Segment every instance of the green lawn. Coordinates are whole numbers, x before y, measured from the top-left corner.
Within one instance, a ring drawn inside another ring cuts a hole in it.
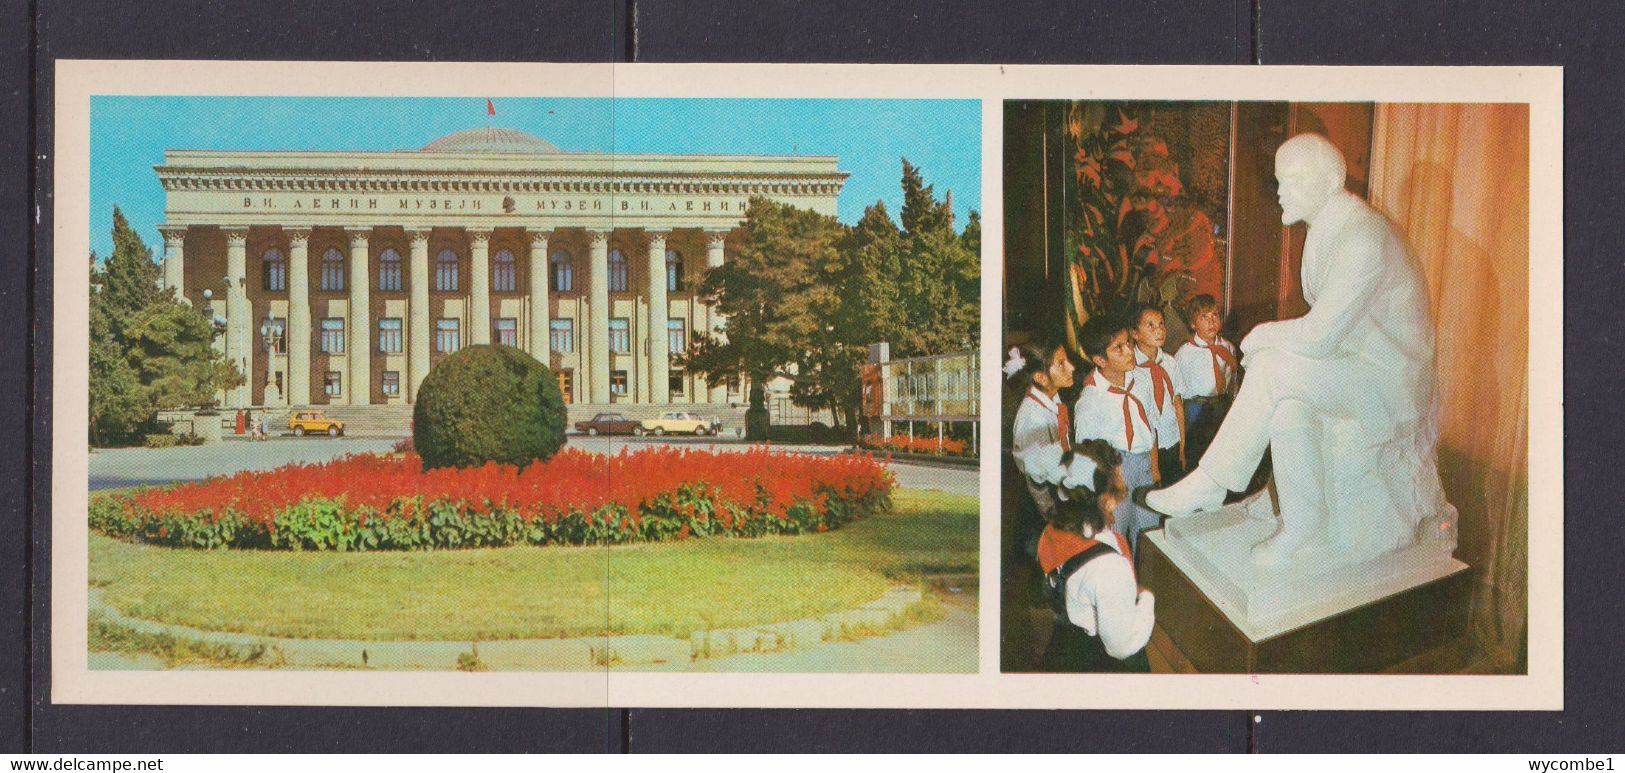
[[[303,638],[458,640],[561,637],[632,633],[686,634],[707,628],[729,628],[809,617],[854,607],[877,598],[892,584],[918,582],[929,574],[977,572],[978,499],[929,491],[899,490],[894,512],[866,518],[826,534],[756,539],[706,539],[611,547],[532,547],[408,553],[300,553],[261,551],[191,551],[126,543],[91,534],[89,576],[115,608],[136,617],[209,629]]]

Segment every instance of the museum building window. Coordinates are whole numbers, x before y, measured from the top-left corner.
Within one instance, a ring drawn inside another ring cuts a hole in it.
[[[670,354],[680,354],[686,351],[686,322],[682,319],[669,319],[667,323],[668,331],[668,350]]]
[[[390,354],[397,354],[403,352],[402,339],[402,318],[381,318],[378,323],[379,327],[378,349],[381,353]]]
[[[320,329],[320,352],[327,354],[343,354],[345,350],[344,344],[345,336],[345,323],[343,318],[330,318],[322,318]]]
[[[443,292],[454,292],[458,290],[459,280],[459,259],[457,254],[449,249],[444,249],[437,254],[435,265],[435,290]]]
[[[326,371],[324,378],[324,394],[330,397],[336,397],[342,395],[342,373],[339,371]]]
[[[552,292],[573,292],[573,257],[567,252],[560,251],[553,254],[550,259],[550,264],[552,268]]]
[[[570,353],[574,351],[573,319],[552,319],[550,323],[550,329],[549,334],[551,351],[559,353]]]
[[[437,320],[436,327],[435,350],[440,353],[452,353],[460,350],[460,320],[456,318],[442,318]]]
[[[323,291],[337,292],[345,289],[345,263],[343,254],[336,248],[329,247],[324,253],[321,260],[321,275],[320,286]]]
[[[400,379],[398,371],[383,371],[381,378],[381,391],[384,395],[393,397],[400,395]]]
[[[626,370],[616,370],[611,372],[610,377],[610,391],[612,395],[624,397],[628,394],[628,375]]]
[[[617,318],[609,320],[608,339],[609,348],[613,353],[626,354],[630,352],[629,320],[625,318]]]
[[[494,321],[493,337],[498,344],[514,347],[518,346],[517,331],[517,318],[499,318]]]
[[[399,252],[392,248],[384,250],[379,259],[378,288],[382,291],[390,291],[397,292],[402,289],[402,258]]]
[[[609,292],[626,292],[628,284],[628,265],[625,256],[618,250],[612,250],[608,256]]]
[[[281,251],[275,248],[267,249],[262,257],[263,269],[263,290],[270,292],[286,292],[287,270],[287,260]]]
[[[684,290],[683,277],[683,259],[679,253],[669,249],[666,254],[666,273],[667,291],[678,292]]]
[[[512,292],[516,290],[517,284],[517,273],[515,256],[511,251],[503,249],[494,256],[491,271],[491,287],[493,292]]]
[[[678,370],[674,370],[670,372],[668,382],[668,395],[680,397],[685,395],[686,391],[686,375],[684,371]]]

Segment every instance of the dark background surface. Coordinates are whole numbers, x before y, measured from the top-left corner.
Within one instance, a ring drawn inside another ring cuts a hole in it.
[[[1620,415],[1604,402],[1621,379],[1614,350],[1621,260],[1609,248],[1624,243],[1615,182],[1625,174],[1618,117],[1625,112],[1621,41],[1625,8],[1615,3],[1262,0],[1176,3],[1169,0],[885,4],[841,0],[825,3],[620,0],[574,3],[498,0],[469,5],[440,2],[263,3],[160,0],[121,4],[66,0],[0,1],[0,117],[0,242],[13,247],[0,254],[0,324],[13,333],[0,350],[0,423],[15,439],[0,457],[0,501],[14,537],[0,542],[0,636],[0,750],[52,752],[221,751],[1206,751],[1367,751],[1550,752],[1625,748],[1625,726],[1615,695],[1625,678],[1620,632],[1625,592],[1616,560],[1622,530],[1611,506],[1624,492],[1617,473]],[[1563,508],[1565,539],[1565,711],[1532,713],[911,711],[416,709],[56,706],[48,701],[49,400],[50,256],[51,69],[57,58],[125,58],[494,61],[799,61],[1246,64],[1564,64],[1565,406],[1585,427],[1565,439],[1566,502],[1532,503],[1536,515]]]

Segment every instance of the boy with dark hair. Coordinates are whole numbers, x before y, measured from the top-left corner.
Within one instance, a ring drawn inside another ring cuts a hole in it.
[[[1138,586],[1128,541],[1111,529],[1120,506],[1129,504],[1118,453],[1102,440],[1089,440],[1080,442],[1075,451],[1078,460],[1094,464],[1090,490],[1078,489],[1056,498],[1060,503],[1039,541],[1038,556],[1056,622],[1040,669],[1053,672],[1149,672],[1145,649],[1154,625],[1154,596]]]
[[[1158,466],[1162,482],[1179,480],[1186,471],[1184,412],[1180,387],[1182,378],[1173,356],[1163,350],[1167,334],[1163,312],[1155,306],[1142,305],[1132,313],[1133,335],[1137,364],[1136,378],[1142,378],[1151,383],[1158,431]]]
[[[1148,380],[1135,377],[1136,356],[1127,325],[1119,318],[1102,316],[1092,319],[1083,326],[1078,335],[1079,346],[1095,369],[1085,380],[1073,411],[1075,441],[1102,439],[1120,454],[1124,478],[1130,490],[1154,484],[1158,479],[1155,458],[1158,444],[1152,388]],[[1152,516],[1131,503],[1125,503],[1116,520],[1115,530],[1129,540],[1130,547],[1136,549],[1139,531],[1159,525],[1141,516]]]
[[[1240,371],[1235,346],[1221,336],[1222,318],[1218,302],[1212,295],[1204,294],[1193,297],[1185,308],[1186,321],[1193,335],[1175,355],[1175,362],[1179,370],[1186,424],[1186,461],[1191,468],[1198,464],[1228,411]]]

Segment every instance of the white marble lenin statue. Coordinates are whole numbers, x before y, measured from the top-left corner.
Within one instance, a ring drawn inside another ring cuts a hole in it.
[[[1276,565],[1295,558],[1337,563],[1360,561],[1413,543],[1422,531],[1453,529],[1453,509],[1445,502],[1436,467],[1437,428],[1434,380],[1434,338],[1421,271],[1392,225],[1363,200],[1345,190],[1346,162],[1338,149],[1319,134],[1299,134],[1278,148],[1274,164],[1284,224],[1309,223],[1300,281],[1311,311],[1299,318],[1261,323],[1241,343],[1245,376],[1228,415],[1196,469],[1172,487],[1148,493],[1146,504],[1173,517],[1220,507],[1227,491],[1242,491],[1270,447],[1280,524],[1273,536],[1253,548],[1254,563]]]

